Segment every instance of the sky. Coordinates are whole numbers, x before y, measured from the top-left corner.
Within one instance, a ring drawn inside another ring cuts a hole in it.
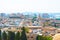
[[[13,13],[22,12],[20,13],[25,12],[34,12],[47,13],[58,13],[56,12],[60,13],[60,0],[0,0],[0,13],[4,12],[5,13]]]

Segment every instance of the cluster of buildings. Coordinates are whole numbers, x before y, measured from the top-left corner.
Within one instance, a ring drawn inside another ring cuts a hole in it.
[[[35,15],[37,14],[30,15],[26,15],[18,13],[16,15],[15,13],[9,14],[1,13],[0,16],[0,27],[4,27],[15,26],[41,26],[40,22],[41,24],[40,16]]]
[[[14,27],[19,26],[44,26],[42,25],[46,26],[50,25],[58,27],[60,27],[60,19],[58,18],[51,17],[48,13],[39,14],[37,13],[30,13],[32,14],[27,13],[29,14],[17,13],[6,14],[4,13],[0,13],[0,26],[1,28],[6,27],[16,26]]]
[[[39,13],[35,14],[37,13],[30,14],[16,13],[7,14],[3,13],[0,13],[0,28],[3,28],[0,30],[5,31],[21,31],[20,28],[23,27],[27,27],[31,30],[29,30],[30,34],[29,32],[30,37],[29,35],[28,38],[29,39],[31,40],[32,37],[32,40],[36,40],[35,39],[37,35],[35,34],[42,35],[49,35],[53,36],[58,33],[60,33],[60,27],[59,29],[60,25],[60,18],[55,18],[53,15],[53,17],[48,14],[49,13],[37,14]],[[34,38],[33,39],[33,37],[34,37]]]

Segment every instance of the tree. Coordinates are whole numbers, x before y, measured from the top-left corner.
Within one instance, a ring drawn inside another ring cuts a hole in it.
[[[36,38],[36,40],[40,40],[39,34]]]
[[[50,36],[42,36],[38,35],[36,38],[36,40],[52,40],[52,37]]]
[[[15,36],[15,40],[20,40],[20,32],[18,31]]]
[[[38,35],[36,38],[36,40],[44,40],[43,37],[43,36]]]
[[[15,40],[15,33],[11,31],[8,31],[8,40]]]
[[[28,33],[29,33],[29,28],[27,27],[25,27],[25,32]]]
[[[22,28],[21,36],[21,40],[27,40],[26,32],[25,31],[25,27]]]
[[[4,31],[2,35],[2,39],[5,40],[7,40],[7,35],[5,31]]]
[[[50,36],[45,36],[45,39],[48,40],[52,40],[52,37]]]
[[[1,29],[0,32],[0,40],[2,40],[1,35]]]

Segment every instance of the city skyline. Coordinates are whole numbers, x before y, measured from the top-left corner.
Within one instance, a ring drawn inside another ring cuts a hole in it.
[[[14,13],[10,14],[4,13],[0,13],[0,16],[4,16],[5,17],[11,15],[19,16],[20,15],[28,15],[33,17],[35,14],[35,16],[39,16],[39,15],[44,18],[46,17],[53,18],[60,18],[60,13],[42,13],[34,12],[36,13],[32,12],[25,12],[21,13]]]

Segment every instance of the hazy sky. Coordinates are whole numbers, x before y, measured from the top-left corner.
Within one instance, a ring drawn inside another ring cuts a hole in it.
[[[60,12],[60,0],[0,0],[0,13],[3,12],[7,13],[18,12],[42,12],[40,13],[44,12],[48,12],[46,13],[53,12]]]

